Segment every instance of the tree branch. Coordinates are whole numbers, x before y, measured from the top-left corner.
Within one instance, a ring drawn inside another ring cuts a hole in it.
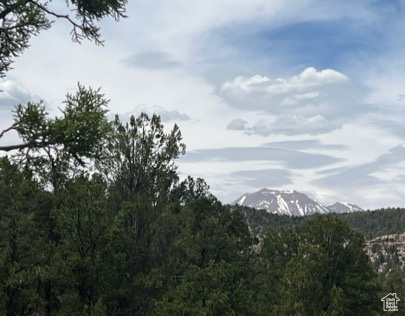
[[[30,147],[33,144],[31,143],[25,143],[21,144],[15,145],[4,146],[0,146],[0,151],[6,151],[6,152],[18,149],[22,149]]]
[[[15,4],[10,6],[10,7],[5,8],[1,13],[0,11],[0,19],[4,19],[7,15],[17,8],[18,5],[22,5],[21,4],[15,3]],[[25,1],[24,6],[26,3]]]
[[[33,0],[27,0],[27,3],[30,3],[36,6],[40,9],[48,14],[53,16],[57,18],[61,18],[66,20],[69,22],[73,25],[73,30],[72,30],[74,37],[73,37],[76,41],[80,43],[80,39],[83,37],[78,34],[77,35],[76,29],[80,29],[85,37],[88,38],[93,38],[97,44],[102,45],[103,45],[103,42],[99,39],[98,38],[97,34],[89,34],[90,29],[86,29],[84,26],[79,24],[72,19],[71,19],[69,15],[65,15],[59,14],[49,10],[43,5]]]
[[[67,20],[75,27],[81,28],[81,26],[74,21],[68,16],[70,15],[64,15],[58,14],[54,12],[49,10],[44,6],[37,2],[32,0],[28,0],[27,2],[31,3],[36,6],[43,11],[49,14],[58,18],[62,18]]]
[[[0,133],[0,138],[1,138],[3,137],[5,133],[9,132],[11,130],[15,129],[15,124],[14,124],[8,128],[4,130]]]

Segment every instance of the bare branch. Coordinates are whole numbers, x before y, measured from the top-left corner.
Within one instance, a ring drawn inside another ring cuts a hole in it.
[[[4,136],[4,134],[14,129],[15,129],[15,124],[14,124],[8,128],[4,130],[0,133],[0,138]]]

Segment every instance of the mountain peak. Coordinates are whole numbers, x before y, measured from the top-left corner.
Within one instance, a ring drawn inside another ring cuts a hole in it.
[[[348,203],[337,202],[327,207],[307,196],[307,195],[294,190],[278,190],[263,188],[255,193],[246,193],[233,202],[232,205],[246,206],[258,209],[263,209],[270,213],[293,216],[299,216],[312,215],[317,213],[321,214],[332,213],[343,213],[363,211],[363,209],[356,205]]]
[[[354,204],[339,202],[337,202],[329,206],[327,206],[327,208],[330,212],[337,213],[349,213],[361,211],[365,211],[363,209],[358,206]]]
[[[302,193],[290,190],[275,190],[264,188],[256,192],[250,194],[248,193],[243,195],[231,204],[237,204],[241,206],[246,206],[258,209],[263,209],[270,213],[294,216],[298,216],[311,215],[317,213],[325,214],[330,211],[321,204]]]

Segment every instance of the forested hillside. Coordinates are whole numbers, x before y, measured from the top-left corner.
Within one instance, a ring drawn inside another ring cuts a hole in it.
[[[344,222],[334,217],[316,217],[295,228],[281,231],[270,231],[264,239],[261,252],[256,246],[257,242],[249,232],[244,216],[239,212],[225,207],[212,196],[203,180],[188,178],[184,181],[179,181],[173,160],[182,150],[180,135],[176,129],[164,134],[158,117],[149,118],[144,115],[127,125],[115,122],[109,144],[110,158],[102,163],[101,171],[74,171],[68,160],[40,161],[59,168],[51,169],[50,178],[44,178],[25,161],[12,162],[8,157],[0,160],[0,292],[1,298],[0,313],[8,315],[258,315],[318,314],[369,315],[378,310],[381,285],[363,249],[363,237],[349,228]],[[39,157],[32,157],[33,166]]]
[[[338,215],[344,220],[354,229],[360,232],[369,240],[384,235],[405,233],[405,208],[387,208],[385,209],[380,209],[372,211],[349,213]]]
[[[384,235],[405,233],[405,209],[401,208],[389,208],[370,211],[338,214],[318,215],[313,216],[328,216],[337,217],[346,222],[353,229],[363,234],[367,240],[369,240]],[[293,217],[282,215],[271,214],[263,210],[257,210],[252,208],[237,206],[230,206],[230,207],[243,213],[246,217],[250,227],[254,235],[266,234],[267,231],[271,229],[288,228],[298,225],[306,219],[303,217]]]

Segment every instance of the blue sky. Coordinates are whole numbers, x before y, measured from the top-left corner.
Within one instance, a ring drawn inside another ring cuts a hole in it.
[[[377,56],[384,49],[381,44],[386,45],[390,43],[377,43],[372,41],[372,35],[381,35],[381,29],[373,25],[360,25],[357,27],[358,22],[352,19],[342,18],[342,19],[326,21],[309,21],[293,23],[282,27],[266,29],[266,26],[246,32],[239,30],[229,30],[220,36],[228,37],[228,43],[241,53],[240,56],[245,55],[251,58],[265,59],[270,57],[275,58],[289,65],[289,68],[296,68],[301,69],[310,66],[321,69],[328,68],[332,68],[338,70],[343,70],[347,67],[346,62],[347,57],[351,58],[366,55],[370,57]]]
[[[100,23],[106,47],[98,47],[89,42],[78,45],[70,42],[69,26],[60,20],[48,31],[33,39],[31,47],[14,63],[14,68],[0,84],[0,125],[7,126],[11,119],[11,110],[16,103],[44,99],[51,113],[57,113],[65,94],[74,90],[78,82],[100,88],[110,100],[110,113],[119,113],[125,119],[142,111],[161,114],[168,129],[177,121],[183,133],[188,153],[178,162],[181,176],[191,175],[205,178],[214,194],[224,202],[233,201],[242,194],[263,188],[297,190],[308,194],[326,205],[338,201],[355,203],[364,208],[392,206],[405,206],[404,192],[405,188],[405,32],[405,1],[334,1],[304,0],[300,1],[222,0],[189,1],[135,0],[128,5],[128,19],[116,23],[110,19]],[[55,4],[57,10],[65,10],[62,4]]]

